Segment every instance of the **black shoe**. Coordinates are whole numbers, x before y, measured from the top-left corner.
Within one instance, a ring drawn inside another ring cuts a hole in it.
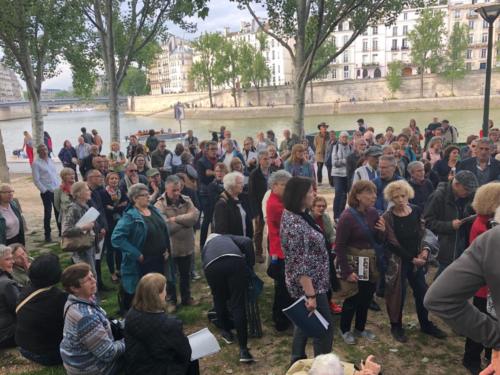
[[[437,326],[430,322],[428,326],[424,328],[421,328],[421,332],[428,335],[432,336],[438,339],[444,339],[448,336],[447,335],[444,331],[440,330]]]
[[[465,368],[473,375],[479,375],[482,370],[480,363],[469,363],[464,360],[463,359],[462,363]]]
[[[229,331],[222,330],[221,332],[221,336],[223,340],[226,344],[231,344],[233,343],[235,339],[233,333]]]
[[[379,305],[373,300],[372,300],[369,307],[370,310],[378,312],[379,311],[381,311],[381,309]]]
[[[240,359],[239,361],[243,363],[250,363],[254,362],[254,358],[253,357],[247,348],[244,349],[240,349]]]
[[[395,340],[402,343],[406,343],[408,340],[408,339],[403,328],[399,327],[391,327],[391,334]]]
[[[48,243],[52,242],[52,238],[50,236],[46,237],[48,236],[45,237],[45,242]]]

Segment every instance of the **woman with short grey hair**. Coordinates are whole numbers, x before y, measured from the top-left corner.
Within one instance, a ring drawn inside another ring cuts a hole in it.
[[[248,208],[241,202],[240,197],[244,187],[244,175],[238,172],[232,172],[224,176],[223,180],[224,190],[221,194],[219,199],[215,206],[214,215],[214,232],[220,234],[228,234],[253,237],[253,229],[251,219]]]
[[[4,348],[15,347],[16,345],[15,340],[16,314],[15,310],[17,301],[20,291],[20,287],[13,279],[12,274],[14,263],[11,247],[0,245],[0,349]]]
[[[143,275],[154,272],[165,274],[166,260],[171,252],[168,230],[164,219],[158,210],[149,202],[149,192],[145,184],[139,183],[130,186],[128,193],[131,204],[126,210],[116,225],[111,238],[112,246],[122,251],[121,280],[124,292],[121,309],[129,310],[138,281]]]

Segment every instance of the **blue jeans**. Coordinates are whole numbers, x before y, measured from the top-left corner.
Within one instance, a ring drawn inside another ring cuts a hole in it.
[[[338,219],[345,208],[347,199],[347,192],[348,184],[347,177],[333,176],[335,192],[334,202],[333,209],[334,215],[334,219]]]

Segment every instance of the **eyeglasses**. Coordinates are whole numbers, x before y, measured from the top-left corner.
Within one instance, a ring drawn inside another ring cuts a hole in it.
[[[137,173],[138,171],[138,169],[132,169],[134,170],[129,170],[129,172],[133,173]]]
[[[9,190],[11,191],[0,191],[0,193],[9,194],[14,193],[14,190]]]
[[[149,197],[149,194],[147,193],[140,193],[142,194],[138,194],[137,197]]]

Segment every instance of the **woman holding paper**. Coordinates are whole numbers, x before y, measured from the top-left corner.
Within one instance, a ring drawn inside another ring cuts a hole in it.
[[[385,276],[385,297],[387,309],[391,325],[391,334],[395,340],[404,343],[408,340],[402,324],[402,315],[406,292],[406,281],[412,288],[418,318],[422,332],[438,338],[443,338],[447,336],[428,319],[428,312],[423,305],[423,301],[427,288],[425,277],[425,267],[430,251],[422,241],[425,233],[425,228],[419,207],[408,203],[414,197],[414,189],[404,180],[399,180],[388,184],[384,191],[384,198],[393,205],[382,215],[385,221],[387,245],[385,254],[388,264]]]
[[[131,308],[126,316],[124,333],[125,339],[125,348],[126,374],[187,374],[191,375],[199,374],[198,361],[191,361],[192,351],[188,339],[183,332],[181,320],[170,317],[166,314],[166,278],[158,273],[151,273],[142,277],[138,284]]]
[[[75,236],[94,231],[95,220],[91,222],[81,225],[77,225],[78,221],[82,218],[89,209],[87,202],[91,199],[91,191],[86,182],[75,182],[71,187],[71,194],[74,200],[74,202],[70,204],[63,218],[62,225],[62,236]],[[87,263],[90,267],[93,274],[96,275],[95,260],[95,241],[93,241],[91,246],[87,249],[72,253],[72,259],[75,264],[82,262]]]
[[[282,249],[285,256],[285,277],[286,285],[291,297],[295,299],[305,297],[306,308],[310,311],[317,310],[329,324],[323,335],[318,338],[313,338],[314,356],[330,353],[332,349],[333,337],[333,319],[330,311],[327,293],[330,288],[329,261],[327,246],[327,240],[323,232],[306,210],[311,209],[314,197],[313,180],[305,177],[293,177],[287,182],[283,196],[284,209],[281,221],[280,232]],[[309,334],[295,325],[292,347],[291,363],[307,357],[305,350]]]

